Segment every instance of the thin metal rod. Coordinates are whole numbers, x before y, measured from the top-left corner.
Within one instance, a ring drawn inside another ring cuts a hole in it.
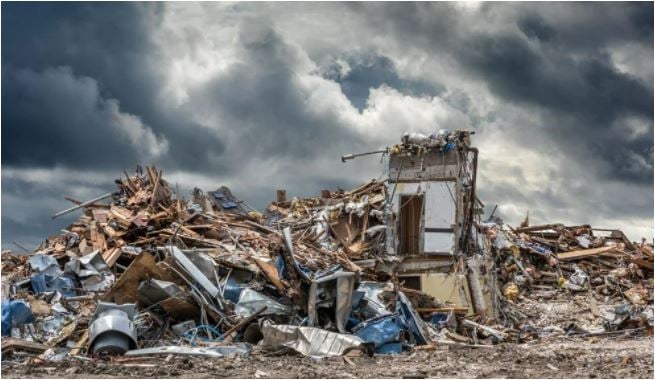
[[[388,152],[390,150],[387,148],[383,150],[378,150],[369,152],[353,154],[347,154],[342,156],[341,158],[342,162],[346,162],[347,160],[351,160],[357,157],[358,157],[375,154],[384,153]]]
[[[112,192],[105,194],[90,200],[81,203],[68,209],[59,212],[53,215],[52,214],[52,219],[54,219],[58,217],[69,213],[92,204],[96,202],[107,198],[112,196]]]
[[[32,253],[33,252],[29,250],[23,246],[19,243],[15,241],[12,241],[13,244],[20,248],[24,250],[28,253]]]

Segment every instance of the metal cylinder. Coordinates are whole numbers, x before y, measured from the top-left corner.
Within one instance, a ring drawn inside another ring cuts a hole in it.
[[[105,354],[120,355],[137,346],[137,335],[136,328],[131,319],[133,315],[134,304],[118,305],[101,302],[96,311],[96,315],[89,327],[89,351],[94,354]]]

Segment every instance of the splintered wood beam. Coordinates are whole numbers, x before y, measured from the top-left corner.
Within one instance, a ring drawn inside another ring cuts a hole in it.
[[[563,253],[558,254],[557,257],[558,260],[571,260],[585,257],[598,255],[606,253],[615,252],[621,252],[618,248],[614,246],[610,246],[608,247],[604,247],[589,249],[571,251]]]

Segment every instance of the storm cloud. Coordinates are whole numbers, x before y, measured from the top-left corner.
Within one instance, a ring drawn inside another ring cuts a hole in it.
[[[2,247],[8,249],[13,239],[34,247],[43,238],[57,233],[75,217],[52,221],[47,216],[69,206],[63,197],[90,198],[113,189],[113,179],[138,164],[156,163],[185,196],[194,185],[208,190],[225,184],[256,208],[263,208],[274,196],[275,188],[286,188],[291,195],[312,195],[324,188],[347,187],[385,174],[384,164],[377,158],[365,158],[342,164],[338,158],[345,153],[373,150],[396,143],[404,130],[430,132],[439,129],[471,128],[476,131],[473,142],[480,148],[479,191],[483,201],[511,223],[518,223],[529,210],[532,222],[586,223],[624,229],[632,239],[653,238],[653,3],[464,3],[144,3],[2,3]]]

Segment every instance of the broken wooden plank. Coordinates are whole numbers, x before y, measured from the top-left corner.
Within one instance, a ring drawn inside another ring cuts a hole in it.
[[[257,258],[253,258],[255,262],[262,271],[265,276],[280,292],[284,293],[286,289],[279,277],[277,273],[277,269],[272,265],[263,261],[263,260]]]
[[[608,246],[610,247],[591,248],[593,249],[576,250],[558,254],[557,256],[558,260],[571,260],[576,259],[608,253],[616,253],[618,250],[618,248],[614,246]]]
[[[157,279],[167,281],[180,282],[156,264],[155,259],[151,254],[144,252],[136,257],[117,281],[110,292],[103,298],[103,300],[120,304],[137,302],[137,289],[141,281],[148,279]]]
[[[122,248],[112,248],[112,249],[105,251],[102,255],[102,257],[109,267],[112,267],[116,262],[121,255],[122,254],[121,249]]]
[[[87,329],[84,333],[76,343],[69,353],[71,356],[78,355],[82,349],[82,348],[86,347],[86,344],[88,340],[89,336],[88,330]]]
[[[154,184],[151,198],[150,205],[152,207],[158,199],[158,193],[162,172],[161,174],[161,170],[159,173],[155,172],[156,175]]]
[[[464,315],[468,313],[469,309],[470,308],[464,307],[437,307],[433,308],[415,308],[415,310],[419,313],[424,313],[447,312],[453,312],[457,314],[461,314]]]
[[[11,337],[2,338],[1,349],[3,353],[7,352],[16,351],[26,351],[34,353],[42,353],[51,348],[41,343],[33,342]]]

